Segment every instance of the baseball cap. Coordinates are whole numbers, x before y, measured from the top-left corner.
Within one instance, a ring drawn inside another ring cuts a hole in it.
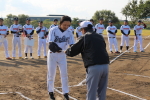
[[[0,20],[4,21],[3,20],[3,18],[0,18]]]
[[[18,17],[14,17],[14,21],[18,21]]]
[[[53,21],[58,21],[58,19],[54,19]]]
[[[84,21],[80,23],[80,26],[81,28],[88,27],[89,24],[93,25],[92,24],[90,21]]]
[[[137,21],[140,23],[143,21],[139,20]]]
[[[113,23],[112,20],[109,20],[108,23]]]
[[[103,18],[98,19],[101,20],[103,20]]]
[[[43,23],[43,21],[39,21],[39,23]]]
[[[92,19],[88,20],[91,21],[95,21]]]
[[[31,21],[31,19],[30,18],[26,18],[26,20]]]
[[[128,20],[124,20],[124,22],[128,22]]]

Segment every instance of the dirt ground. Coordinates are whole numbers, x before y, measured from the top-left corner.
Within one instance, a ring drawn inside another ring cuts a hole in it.
[[[20,96],[22,95],[20,95],[15,92],[19,92],[23,94],[24,96],[29,98],[33,100],[49,100],[49,97],[47,91],[46,75],[47,73],[47,63],[45,58],[38,59],[37,54],[37,35],[34,35],[35,41],[35,45],[33,50],[34,52],[33,57],[36,59],[19,60],[18,58],[15,60],[5,60],[5,57],[4,50],[3,46],[0,47],[0,100],[27,100],[24,98]],[[130,53],[126,53],[119,58],[111,64],[110,63],[109,74],[109,80],[108,87],[111,88],[125,92],[125,93],[118,92],[115,91],[110,89],[107,90],[107,100],[139,100],[140,97],[141,98],[145,99],[150,100],[150,45],[145,51],[144,53],[139,52],[137,53],[133,53],[133,49],[129,50],[131,51]],[[71,57],[67,57],[68,62],[68,66],[69,84],[70,86],[79,84],[86,76],[85,68],[84,68],[81,56],[77,56],[72,58]],[[70,88],[70,95],[78,100],[86,100],[86,86],[80,86],[78,87],[74,87]],[[55,87],[61,87],[59,68],[57,71],[55,83]],[[12,54],[12,46],[11,48],[12,42],[12,35],[10,35],[6,38],[8,39],[9,47],[9,51],[10,57]],[[107,38],[105,36],[105,38],[107,45],[107,49],[111,60],[120,54],[110,54],[108,48]],[[55,100],[62,100],[62,95],[56,92],[55,91],[55,96],[57,99]],[[150,37],[143,41],[143,47],[146,47],[147,45],[150,41]],[[130,47],[134,46],[133,45],[133,38],[135,38],[131,36],[130,39]],[[24,47],[23,42],[22,43],[22,53],[24,58],[24,54],[23,51]],[[118,48],[120,44],[120,36],[118,36]],[[124,93],[132,94],[133,95],[137,97],[130,96]],[[9,94],[1,94],[2,93],[7,93]],[[141,75],[142,76],[137,76],[137,75]],[[9,92],[14,92],[12,93],[8,93]],[[143,37],[144,38],[147,36]]]

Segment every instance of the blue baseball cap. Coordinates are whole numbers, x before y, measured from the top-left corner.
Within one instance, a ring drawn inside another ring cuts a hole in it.
[[[14,21],[18,21],[18,17],[14,17]]]
[[[142,23],[142,21],[140,20],[137,21],[140,23]]]
[[[30,18],[26,18],[27,21],[31,21],[31,19]]]

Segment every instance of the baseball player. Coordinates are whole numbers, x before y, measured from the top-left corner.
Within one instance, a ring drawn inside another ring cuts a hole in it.
[[[3,18],[0,18],[0,36],[3,37],[4,37],[4,41],[0,42],[0,47],[3,43],[4,46],[6,59],[11,60],[11,59],[8,52],[8,42],[6,38],[8,34],[9,35],[8,27],[4,25],[3,24]]]
[[[130,30],[130,26],[128,25],[128,21],[126,20],[124,20],[124,26],[123,24],[120,28],[122,34],[121,39],[120,52],[122,52],[122,47],[123,49],[124,42],[126,42],[126,49],[128,53],[129,51],[128,52],[129,46],[129,38]]]
[[[14,23],[15,24],[11,25],[10,30],[12,35],[13,33],[13,38],[12,43],[13,47],[12,52],[12,59],[15,59],[16,57],[16,45],[18,45],[18,51],[19,59],[22,59],[21,46],[21,32],[23,32],[22,27],[22,25],[18,24],[18,19],[16,16],[14,19]]]
[[[30,24],[30,20],[31,22],[30,18],[28,18],[26,19],[26,23],[23,27],[23,30],[25,34],[26,37],[30,39],[33,39],[34,30],[34,26]],[[32,54],[33,50],[32,52],[32,46],[25,45],[25,50],[24,51],[25,55],[25,59],[28,59],[27,54],[28,53],[28,49],[30,49],[30,58],[33,59]]]
[[[44,50],[44,58],[47,58],[46,53],[46,40],[48,33],[48,29],[47,28],[43,26],[43,21],[39,21],[39,25],[36,29],[36,33],[38,34],[38,58],[42,57],[41,56],[41,48],[43,44]]]
[[[62,87],[62,91],[64,95],[65,100],[69,100],[68,94],[69,90],[68,83],[68,79],[67,66],[66,55],[64,51],[65,50],[69,47],[67,46],[70,45],[74,44],[74,37],[72,33],[68,28],[70,26],[71,22],[71,18],[68,16],[63,16],[60,21],[60,26],[57,26],[51,29],[48,36],[49,36],[48,41],[50,45],[49,48],[51,49],[48,52],[47,66],[48,68],[47,78],[48,90],[50,97],[51,100],[55,100],[54,93],[54,83],[56,71],[57,66],[59,67],[61,76]],[[57,48],[59,49],[56,49]]]
[[[104,32],[105,28],[103,24],[103,18],[100,18],[99,21],[99,23],[95,25],[95,32],[101,35],[103,35],[103,30]]]
[[[134,40],[134,52],[137,52],[137,45],[139,41],[140,47],[140,51],[143,52],[144,52],[143,45],[143,40],[141,34],[142,36],[142,31],[145,27],[146,29],[146,25],[147,24],[143,23],[140,19],[137,24],[137,25],[134,26],[135,39]],[[142,26],[142,24],[143,24],[143,25]]]
[[[68,29],[74,34],[74,29],[71,25]]]
[[[114,45],[115,49],[115,53],[120,53],[118,50],[118,46],[116,37],[117,29],[113,24],[113,22],[111,21],[109,21],[109,26],[106,28],[108,37],[109,47],[111,53],[113,53],[112,45]]]
[[[92,23],[93,27],[93,31],[95,31],[94,20],[92,19],[88,20]]]
[[[76,37],[78,38],[82,36],[81,28],[80,27],[80,23],[83,21],[79,21],[78,23],[79,25],[76,29]]]
[[[56,24],[58,23],[58,19],[54,19],[53,22],[53,23],[49,28],[49,30],[54,27],[59,25]]]

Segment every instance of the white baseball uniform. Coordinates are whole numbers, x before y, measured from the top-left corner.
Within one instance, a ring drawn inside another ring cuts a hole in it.
[[[130,27],[129,25],[122,25],[120,28],[120,30],[122,30],[124,34],[122,34],[121,39],[121,45],[119,46],[123,46],[125,42],[127,47],[128,45],[129,47],[129,36],[125,36],[128,35],[129,35]]]
[[[79,25],[76,29],[76,34],[77,38],[81,37],[83,35],[81,31],[81,27]]]
[[[54,82],[56,73],[56,69],[58,65],[59,67],[60,72],[61,76],[62,88],[63,93],[68,93],[69,91],[68,83],[68,79],[67,66],[66,55],[63,51],[59,53],[54,53],[49,50],[48,53],[47,65],[48,69],[47,77],[48,91],[50,92],[54,92]],[[74,44],[74,37],[71,31],[69,30],[67,30],[63,32],[60,30],[58,26],[53,28],[50,31],[48,37],[49,35],[48,41],[50,42],[54,42],[61,48],[63,49],[61,50],[66,50],[68,47],[68,45]]]
[[[12,44],[13,45],[12,52],[12,57],[16,57],[16,46],[18,43],[18,53],[19,57],[22,57],[21,48],[21,33],[19,32],[20,33],[15,33],[21,30],[20,29],[22,30],[22,25],[19,24],[15,25],[17,24],[13,24],[12,26],[11,24],[10,30],[13,35]]]
[[[142,36],[142,31],[144,28],[144,26],[142,25],[138,26],[140,25],[136,25],[134,28],[134,31],[136,31],[137,40],[135,37],[134,42],[134,51],[138,50],[137,49],[137,45],[139,41],[140,47],[140,51],[141,51],[145,50],[143,48],[143,40],[141,34]]]
[[[109,47],[110,51],[114,50],[112,49],[112,45],[114,45],[116,53],[118,50],[118,46],[116,36],[117,35],[111,34],[114,33],[118,30],[117,29],[115,26],[109,26],[106,28],[108,37]],[[110,33],[111,31],[112,33]]]
[[[98,23],[98,24],[95,25],[96,33],[101,34],[99,35],[103,35],[103,30],[104,32],[105,28],[103,24]]]
[[[32,33],[34,30],[34,26],[30,24],[30,25],[27,24],[23,26],[24,33],[26,31],[25,35],[26,34],[27,37],[27,34],[30,34],[30,38],[34,39],[33,38],[33,33]],[[27,53],[28,53],[28,49],[30,49],[30,53],[34,52],[32,50],[32,46],[29,46],[25,45],[25,49],[24,52]]]
[[[6,36],[3,42],[0,42],[0,46],[3,44],[4,45],[5,53],[6,58],[10,57],[8,51],[8,42],[6,38]],[[6,35],[4,36],[8,35],[8,27],[4,25],[1,25],[0,28],[0,35]]]
[[[37,31],[40,30],[40,27],[37,27],[36,30],[37,34],[38,34],[38,39],[39,37],[38,42],[38,56],[41,56],[41,49],[43,44],[44,52],[44,56],[46,56],[47,55],[46,50],[46,39],[48,34],[45,34],[49,31],[48,30],[47,28],[43,26],[41,29],[41,31],[39,33]]]
[[[73,33],[74,33],[74,29],[71,25],[68,29]]]
[[[58,26],[58,25],[52,24],[49,28],[49,32],[51,28]]]

